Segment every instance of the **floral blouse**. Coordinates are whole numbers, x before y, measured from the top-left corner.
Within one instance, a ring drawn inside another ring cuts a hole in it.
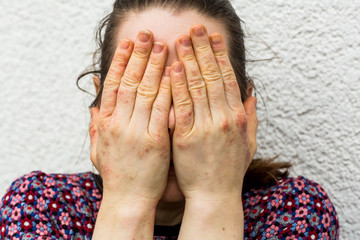
[[[71,174],[49,174],[39,171],[34,171],[19,178],[13,182],[2,199],[0,207],[0,239],[45,239],[49,240],[56,239],[91,239],[102,197],[100,189],[95,180],[99,176],[90,172]],[[251,190],[243,194],[243,202],[245,223],[244,239],[338,239],[339,233],[339,225],[337,215],[334,207],[323,188],[317,184],[301,176],[296,178],[288,178],[280,179],[277,184],[260,189]],[[173,226],[154,226],[154,240],[172,240],[177,239],[181,224]]]

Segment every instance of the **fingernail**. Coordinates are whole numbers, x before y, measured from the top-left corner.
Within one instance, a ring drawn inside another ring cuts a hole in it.
[[[203,27],[201,26],[196,26],[198,27],[194,28],[194,32],[196,36],[200,37],[204,35],[205,33],[205,31]]]
[[[129,48],[130,45],[129,40],[125,39],[123,39],[122,41],[121,39],[120,46],[121,48],[125,50]]]
[[[140,30],[139,37],[139,38],[141,42],[145,42],[149,41],[150,37],[150,32],[146,30],[142,30],[141,32]]]
[[[178,62],[178,63],[175,64],[173,68],[175,72],[180,73],[182,70],[182,64]]]
[[[212,36],[211,37],[211,43],[214,45],[222,43],[222,39],[221,35],[214,35]]]
[[[162,52],[164,48],[164,44],[159,42],[155,42],[157,43],[154,43],[153,50],[153,52],[157,54]]]
[[[186,47],[190,47],[191,45],[190,39],[187,37],[186,37],[182,39],[181,38],[181,42],[182,46]]]

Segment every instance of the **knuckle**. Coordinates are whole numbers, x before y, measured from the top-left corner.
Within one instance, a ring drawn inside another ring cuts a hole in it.
[[[136,46],[134,49],[133,53],[135,57],[142,59],[147,59],[149,55],[150,51],[150,48],[147,46]]]
[[[150,71],[161,72],[163,71],[164,65],[161,61],[162,60],[156,59],[152,59],[149,64],[149,67]]]
[[[143,83],[139,85],[137,89],[137,96],[138,96],[145,98],[153,98],[157,93],[156,89],[153,88],[147,84]]]
[[[126,67],[126,66],[128,62],[128,57],[122,54],[117,54],[116,56],[115,54],[114,61],[116,64],[113,69],[114,70],[118,70],[119,72],[118,68],[119,66],[122,67]]]
[[[220,61],[224,61],[227,56],[227,51],[226,53],[225,49],[219,49],[214,53],[215,57],[219,58]]]
[[[133,86],[138,84],[142,76],[139,72],[140,71],[135,71],[131,69],[128,73],[123,76],[121,80],[121,83],[129,86]]]
[[[181,60],[186,63],[187,62],[191,63],[189,64],[193,64],[193,63],[195,60],[195,56],[192,54],[188,53],[188,54],[183,55]]]
[[[210,45],[206,42],[199,42],[201,43],[197,43],[199,44],[195,47],[196,51],[203,52],[209,52],[211,51],[212,53],[212,49]]]
[[[195,74],[193,75],[192,75],[187,79],[189,83],[189,84],[193,84],[198,83],[197,85],[204,85],[205,87],[205,83],[203,83],[203,79],[202,79],[201,75]]]
[[[217,81],[221,79],[221,75],[220,72],[213,68],[208,68],[202,72],[204,78],[208,81]]]
[[[234,72],[231,68],[227,68],[227,67],[223,69],[222,76],[225,81],[235,81],[237,84],[236,77]]]

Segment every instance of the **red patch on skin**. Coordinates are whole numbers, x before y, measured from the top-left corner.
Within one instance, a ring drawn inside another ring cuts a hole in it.
[[[245,131],[247,127],[247,121],[246,116],[242,113],[236,113],[235,122],[236,125],[241,131]]]
[[[90,137],[94,137],[96,134],[97,133],[97,129],[95,127],[91,127],[90,133]]]

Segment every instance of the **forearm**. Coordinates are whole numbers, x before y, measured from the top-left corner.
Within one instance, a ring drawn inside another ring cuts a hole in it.
[[[132,206],[128,204],[125,205],[115,201],[105,201],[103,200],[98,214],[92,238],[94,240],[103,240],[110,239],[114,240],[118,239],[120,240],[124,239],[139,240],[152,240],[153,236],[155,216],[155,212],[156,208],[152,206],[143,204],[137,204],[137,206]]]
[[[232,239],[241,240],[243,239],[244,223],[244,217],[241,199],[236,200],[225,202],[203,202],[198,201],[186,202],[184,214],[178,240],[203,239],[211,240],[226,239]]]

